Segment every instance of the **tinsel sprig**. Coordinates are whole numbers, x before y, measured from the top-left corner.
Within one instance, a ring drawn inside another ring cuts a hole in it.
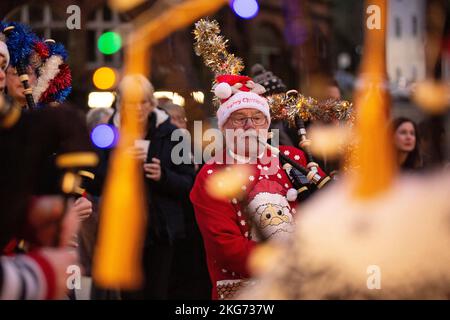
[[[341,121],[349,121],[353,124],[354,117],[352,104],[347,101],[330,99],[325,101],[319,102],[316,99],[299,94],[295,98],[289,97],[285,94],[276,94],[268,97],[272,120],[287,120],[292,128],[295,126],[295,119],[298,115],[303,121],[320,121],[324,122]]]
[[[197,55],[202,57],[205,65],[213,71],[215,75],[230,74],[239,74],[244,68],[242,59],[231,54],[227,50],[227,41],[220,33],[220,28],[218,22],[214,20],[210,21],[206,19],[202,19],[195,24],[194,35],[195,39],[194,48]]]

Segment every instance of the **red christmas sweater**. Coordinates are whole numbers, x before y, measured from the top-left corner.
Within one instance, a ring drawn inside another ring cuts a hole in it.
[[[227,165],[213,160],[204,165],[197,176],[195,183],[190,195],[194,208],[197,222],[203,238],[206,252],[208,268],[213,286],[212,299],[220,299],[228,297],[223,292],[233,291],[242,280],[251,277],[247,268],[247,260],[257,241],[252,229],[249,225],[253,222],[248,220],[251,215],[249,211],[250,206],[255,212],[252,214],[259,214],[257,221],[272,233],[277,235],[292,232],[297,205],[296,201],[289,201],[284,197],[289,189],[293,188],[291,181],[279,162],[279,156],[267,154],[252,165],[247,181],[242,187],[246,194],[252,196],[250,200],[228,199],[219,199],[211,196],[207,190],[207,179],[216,173],[226,169]],[[296,148],[287,146],[280,146],[281,152],[305,168],[307,164],[306,157],[302,151]],[[259,192],[252,192],[253,188]]]

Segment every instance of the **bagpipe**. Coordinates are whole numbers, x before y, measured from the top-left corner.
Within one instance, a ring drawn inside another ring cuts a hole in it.
[[[274,154],[278,156],[283,168],[287,174],[297,192],[297,201],[306,200],[315,190],[324,188],[332,179],[328,175],[321,173],[317,170],[318,165],[311,165],[305,168],[281,152],[278,148],[273,146],[266,142],[259,140],[262,143]],[[308,164],[312,163],[314,162],[308,160]]]
[[[352,104],[346,101],[329,100],[323,103],[318,103],[315,99],[306,97],[300,94],[295,90],[290,90],[285,93],[278,93],[268,97],[271,113],[273,119],[287,121],[290,127],[296,128],[299,139],[299,147],[304,153],[306,157],[307,163],[306,167],[301,166],[295,161],[285,155],[277,148],[267,143],[266,146],[273,152],[278,155],[283,168],[287,174],[298,193],[297,201],[302,201],[306,199],[316,191],[322,189],[332,181],[332,177],[322,171],[318,170],[319,166],[313,157],[310,147],[311,141],[307,136],[307,132],[305,124],[305,120],[347,120],[351,118],[352,112]]]

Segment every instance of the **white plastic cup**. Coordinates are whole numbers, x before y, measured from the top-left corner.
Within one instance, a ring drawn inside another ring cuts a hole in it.
[[[150,146],[150,142],[149,140],[137,139],[139,140],[135,140],[134,145],[137,148],[139,148],[145,151],[145,154],[148,154],[149,144]]]

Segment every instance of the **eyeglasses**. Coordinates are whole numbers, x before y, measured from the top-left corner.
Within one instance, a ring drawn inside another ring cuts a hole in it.
[[[231,117],[231,121],[234,126],[244,126],[247,122],[248,119],[250,119],[252,123],[256,126],[260,126],[265,124],[266,123],[266,119],[265,116],[261,115],[256,115],[258,116],[248,117]]]

